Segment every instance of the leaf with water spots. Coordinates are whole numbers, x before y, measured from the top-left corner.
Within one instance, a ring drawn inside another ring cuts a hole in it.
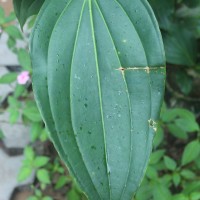
[[[162,40],[156,20],[150,7],[146,0],[75,0],[50,0],[44,2],[32,33],[31,46],[31,54],[33,69],[33,86],[37,103],[46,125],[49,130],[51,138],[57,150],[80,186],[91,200],[130,200],[140,184],[145,172],[150,154],[163,98],[165,79],[165,60]]]

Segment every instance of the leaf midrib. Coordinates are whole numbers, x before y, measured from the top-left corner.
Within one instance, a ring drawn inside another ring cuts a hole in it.
[[[71,75],[73,63],[74,61],[75,50],[77,46],[77,44],[80,28],[81,23],[84,9],[85,9],[86,1],[88,0],[84,0],[81,10],[80,16],[79,19],[79,23],[77,29],[74,45],[73,50],[71,64],[70,73],[70,77],[72,77]],[[94,183],[87,167],[84,161],[83,156],[80,150],[76,137],[74,137],[78,147],[83,163],[84,164],[90,178],[92,183],[93,183],[94,187],[96,191],[99,196],[100,199],[102,199],[101,195],[99,194],[98,189],[97,189],[95,184]],[[71,96],[70,94],[70,105],[72,105],[72,101]],[[72,127],[74,130],[73,126],[74,128],[73,124],[73,120],[72,123]],[[70,85],[70,92],[71,90],[71,83]]]
[[[127,174],[127,178],[126,181],[127,182],[128,177],[131,165],[131,161],[132,149],[131,134],[132,124],[133,126],[132,121],[132,117],[131,112],[132,114],[131,106],[130,95],[128,90],[127,83],[126,79],[123,73],[122,72],[123,79],[125,84],[126,90],[128,101],[129,107],[130,123],[130,143],[131,149],[129,157],[129,165]],[[108,31],[108,33],[110,37],[114,47],[114,51],[118,60],[118,61],[120,64],[120,66],[122,66],[121,62],[119,58],[119,56],[117,52],[116,46],[111,35],[111,33],[108,27],[107,22],[106,22],[104,17],[98,4],[96,0],[95,0],[96,6],[99,11],[99,12],[106,27]],[[126,184],[125,182],[125,186]]]
[[[109,189],[109,199],[111,199],[111,195],[110,182],[110,177],[108,169],[108,156],[106,140],[106,134],[105,130],[104,117],[102,101],[102,100],[101,83],[99,69],[98,58],[97,54],[97,50],[95,38],[94,27],[93,17],[92,8],[92,0],[89,0],[89,6],[90,16],[90,20],[92,32],[92,36],[94,48],[95,59],[96,65],[97,78],[98,84],[99,99],[100,105],[101,118],[103,131],[104,147],[106,163],[106,167],[108,179]]]

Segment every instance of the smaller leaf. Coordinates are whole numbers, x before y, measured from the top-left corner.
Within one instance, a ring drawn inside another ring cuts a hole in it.
[[[38,138],[42,130],[41,123],[32,123],[30,134],[31,140],[33,142]]]
[[[190,199],[183,194],[176,194],[178,195],[174,195],[172,199],[173,200],[188,200]]]
[[[10,49],[14,51],[15,51],[16,45],[16,40],[10,37],[9,37],[7,41],[7,44],[9,48]]]
[[[154,143],[153,144],[154,148],[156,148],[160,145],[164,138],[164,131],[162,127],[160,126],[158,126],[157,132],[155,138],[154,139]]]
[[[17,77],[17,73],[8,73],[0,77],[0,84],[8,84],[13,82],[16,81]]]
[[[158,150],[154,152],[151,154],[150,160],[150,164],[157,164],[161,159],[164,155],[165,154],[165,150]]]
[[[23,39],[22,35],[19,29],[15,26],[13,25],[9,25],[11,26],[7,26],[4,30],[9,36],[15,39]]]
[[[177,165],[175,161],[171,158],[167,156],[165,156],[164,159],[165,167],[166,165],[167,169],[174,171],[175,170]]]
[[[200,198],[200,192],[194,192],[190,195],[190,199],[193,200],[199,200]]]
[[[152,193],[153,185],[151,184],[149,184],[145,182],[145,183],[144,185],[144,180],[143,183],[139,188],[136,194],[136,199],[139,200],[147,200],[152,199]],[[134,198],[133,200],[135,200]]]
[[[158,174],[155,168],[151,166],[148,166],[146,173],[146,176],[150,179],[154,180],[157,179],[158,175]]]
[[[154,199],[158,200],[156,199],[160,200],[162,199],[163,200],[171,200],[171,194],[167,186],[159,184],[157,184],[155,188],[154,186],[154,190],[153,193]]]
[[[198,140],[196,140],[191,142],[185,147],[182,157],[182,165],[185,165],[193,161],[199,156],[200,152],[200,144]]]
[[[185,93],[183,94],[187,95],[191,92],[193,84],[193,79],[184,71],[182,70],[177,73],[176,74],[176,80],[177,84],[179,87],[182,93]]]
[[[190,181],[191,182],[186,182],[186,184],[184,186],[184,194],[189,195],[193,192],[198,191],[199,191],[200,185],[200,181],[196,180],[192,182]]]
[[[18,54],[17,52],[19,62],[21,66],[22,66],[24,70],[31,71],[31,62],[29,54],[25,49],[19,49]]]
[[[61,188],[68,183],[72,182],[71,181],[71,178],[70,178],[66,176],[60,176],[55,186],[55,189],[60,189]]]
[[[170,174],[165,174],[164,176],[160,177],[159,178],[160,183],[164,184],[165,185],[169,185],[170,184],[172,179],[172,175]]]
[[[186,140],[188,137],[187,132],[186,132],[176,125],[174,124],[168,124],[167,126],[170,132],[173,136],[177,138]]]
[[[17,178],[19,182],[21,182],[25,180],[30,176],[32,172],[32,168],[30,167],[22,167],[20,170],[20,171]]]
[[[199,126],[196,121],[192,120],[184,119],[176,119],[175,122],[176,125],[184,131],[188,132],[192,132],[197,131],[199,130]]]
[[[24,92],[25,91],[25,87],[26,86],[22,85],[17,84],[17,85],[14,92],[14,97],[17,98],[21,96]]]
[[[195,160],[195,164],[198,169],[200,169],[200,157],[199,157]]]
[[[40,137],[40,141],[44,142],[45,141],[48,139],[48,131],[45,129],[44,128],[41,132]]]
[[[34,122],[40,122],[42,119],[40,114],[36,106],[31,106],[29,107],[30,106],[26,107],[23,111],[23,115],[25,116],[30,120]]]
[[[42,195],[43,195],[41,190],[39,189],[35,189],[35,195],[40,199],[41,199]],[[39,198],[39,197],[40,197],[41,198]]]
[[[174,173],[172,177],[173,182],[175,186],[178,186],[179,185],[181,180],[181,176],[177,173]]]
[[[0,24],[3,24],[5,20],[5,13],[3,8],[1,6],[0,9]]]
[[[172,109],[177,113],[177,117],[178,116],[181,118],[187,119],[191,121],[195,121],[196,118],[195,117],[194,113],[193,113],[186,109],[180,108],[175,108],[177,109]]]
[[[50,184],[50,177],[49,172],[45,169],[39,169],[37,172],[36,177],[37,175],[38,180],[42,183],[46,184]]]
[[[8,23],[14,21],[16,18],[16,16],[14,12],[11,12],[7,18],[6,16],[5,23]]]
[[[24,151],[24,154],[27,160],[28,159],[30,161],[34,160],[35,154],[32,147],[28,146],[27,146]]]
[[[44,197],[40,200],[53,200],[53,198],[48,196]]]
[[[194,66],[196,62],[197,54],[197,45],[195,36],[192,31],[189,30],[183,26],[179,25],[172,25],[171,27],[171,31],[165,34],[163,34],[163,38],[165,49],[166,54],[167,62],[179,65]]]
[[[33,166],[40,168],[38,167],[43,167],[44,166],[48,163],[49,159],[48,157],[42,156],[37,156],[35,159],[33,164],[35,165]]]
[[[177,118],[178,114],[176,110],[172,109],[168,109],[164,111],[163,110],[161,117],[162,121],[166,123],[172,122],[173,120]]]
[[[185,169],[180,172],[182,173],[180,173],[183,178],[190,180],[194,179],[196,177],[195,173],[190,170],[186,169]]]
[[[67,199],[70,200],[81,200],[81,198],[79,194],[78,192],[77,194],[77,191],[73,189],[72,189],[68,192],[67,197]]]
[[[20,114],[18,110],[19,109],[14,109],[10,108],[9,111],[9,115],[10,113],[9,118],[9,122],[12,124],[16,123],[19,118]]]
[[[20,104],[20,103],[17,99],[12,96],[9,96],[8,99],[9,106],[13,108],[19,108]]]

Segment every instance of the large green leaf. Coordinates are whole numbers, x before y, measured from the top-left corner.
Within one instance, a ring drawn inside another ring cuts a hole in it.
[[[151,9],[145,0],[58,0],[60,1],[50,0],[45,2],[39,14],[32,34],[31,47],[31,53],[33,69],[33,86],[37,103],[51,137],[59,153],[83,190],[91,200],[104,200],[131,199],[139,185],[144,175],[152,147],[152,143],[163,97],[165,77],[165,62],[163,46],[158,26]]]
[[[33,15],[38,14],[39,11],[45,0],[13,0],[14,9],[17,17],[20,23],[20,24],[22,28],[28,18],[29,17]]]

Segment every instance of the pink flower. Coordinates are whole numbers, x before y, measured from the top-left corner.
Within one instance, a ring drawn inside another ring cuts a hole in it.
[[[28,71],[24,71],[20,73],[17,78],[18,84],[22,85],[26,84],[29,79],[30,79],[29,72]]]

